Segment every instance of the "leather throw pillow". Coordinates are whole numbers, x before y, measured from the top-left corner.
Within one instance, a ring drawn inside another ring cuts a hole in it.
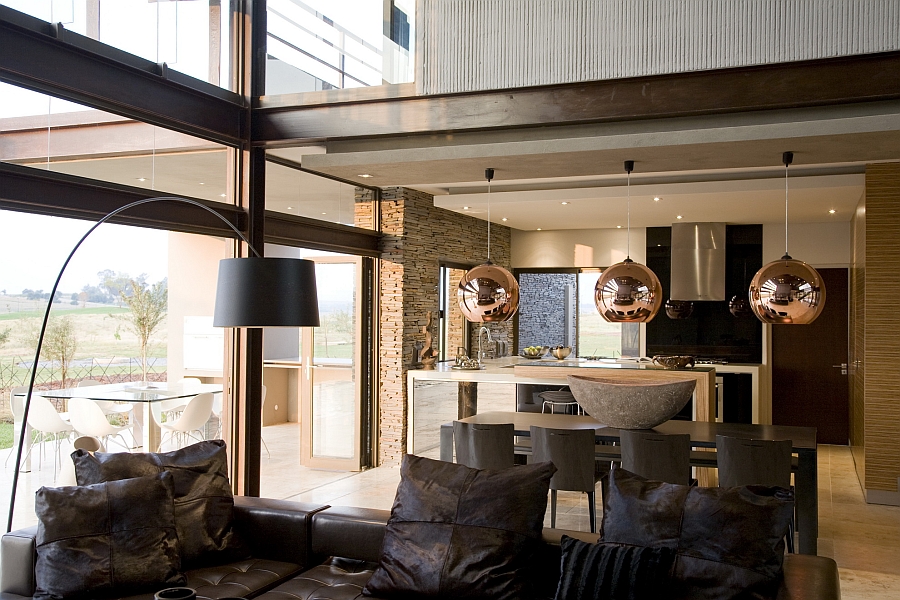
[[[541,463],[493,471],[472,469],[463,465],[406,455],[401,463],[401,479],[386,530],[380,563],[364,589],[363,594],[400,598],[406,597],[522,599],[532,597],[534,588],[530,575],[540,545],[550,479],[556,470],[552,463]]]
[[[693,487],[650,481],[619,468],[611,471],[608,492],[605,499],[602,523],[602,541],[642,546],[671,548],[676,552],[672,586],[667,597],[718,600],[733,598],[768,598],[775,594],[783,566],[784,540],[793,513],[794,497],[790,490],[777,487],[749,486],[729,488]]]
[[[561,575],[555,600],[594,600],[600,598],[611,600],[656,600],[667,596],[675,552],[673,548],[634,546],[601,542],[592,544],[563,535],[561,539]]]
[[[167,473],[160,473],[152,476],[121,480],[80,487],[41,488],[36,492],[35,509],[39,522],[36,540],[37,561],[35,567],[36,589],[35,598],[45,599],[94,598],[113,593],[127,595],[185,584],[185,577],[181,574],[173,504],[173,476]]]
[[[163,453],[89,453],[79,450],[72,454],[78,485],[87,485],[166,472],[173,474],[174,488],[175,522],[180,545],[182,561],[186,568],[194,568],[208,564],[226,562],[245,557],[248,553],[232,527],[234,501],[228,478],[225,442],[219,439],[197,443],[175,451]]]

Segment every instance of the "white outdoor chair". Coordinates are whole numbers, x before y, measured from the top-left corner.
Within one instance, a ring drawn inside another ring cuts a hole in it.
[[[20,394],[27,394],[28,386],[18,386],[11,389],[9,397],[10,401],[10,409],[13,416],[13,444],[9,454],[5,462],[5,466],[8,465],[10,457],[15,454],[24,425],[23,420],[25,396]]]
[[[114,401],[102,400],[93,400],[102,410],[105,415],[116,414],[120,414],[125,415],[132,412],[133,408],[132,404],[119,404]],[[97,380],[82,380],[77,383],[76,387],[89,387],[101,385],[103,384]]]
[[[177,433],[199,441],[203,441],[202,428],[210,418],[212,413],[213,393],[203,393],[191,398],[178,418],[171,422],[162,423],[162,402],[151,403],[151,411],[154,419],[160,427],[162,434],[159,447],[157,453],[161,449],[167,432],[172,440]],[[199,437],[193,435],[194,431],[198,433]]]
[[[52,435],[56,445],[54,452],[54,480],[56,476],[57,462],[62,439],[68,439],[74,431],[74,427],[62,418],[48,398],[32,394],[31,405],[27,421],[31,428],[41,433],[43,450],[43,442],[47,435]],[[28,449],[30,453],[33,448],[33,442]],[[65,434],[61,439],[60,434]]]
[[[59,474],[56,479],[55,485],[58,487],[71,486],[76,486],[77,482],[76,473],[73,461],[70,456],[70,460],[63,460]],[[101,441],[97,438],[90,436],[82,436],[77,438],[73,442],[73,447],[75,450],[82,449],[92,454],[98,451],[104,451]]]
[[[219,439],[221,435],[222,429],[223,396],[223,393],[214,393],[213,395],[212,414],[216,416],[218,424],[214,439]]]
[[[80,435],[98,438],[104,442],[104,446],[108,446],[111,437],[118,437],[123,448],[128,452],[128,447],[122,435],[123,431],[131,429],[132,425],[122,426],[115,426],[109,423],[102,409],[97,402],[86,398],[71,398],[69,402],[69,412],[72,425]]]

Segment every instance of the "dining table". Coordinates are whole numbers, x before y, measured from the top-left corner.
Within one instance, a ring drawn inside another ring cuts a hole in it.
[[[803,554],[817,555],[818,521],[816,427],[805,427],[676,420],[669,420],[647,431],[663,434],[689,434],[692,448],[705,451],[692,452],[692,466],[709,468],[715,466],[716,435],[758,440],[791,440],[792,452],[797,457],[794,481],[798,539],[798,551]],[[562,429],[595,429],[597,444],[619,443],[619,429],[606,426],[590,416],[578,415],[495,411],[481,413],[459,420],[466,423],[479,424],[513,423],[515,436],[529,437],[531,426]],[[453,422],[441,425],[440,438],[440,460],[453,462]],[[617,449],[611,448],[606,454],[597,458],[615,460]],[[598,451],[605,454],[601,446]]]
[[[220,393],[224,390],[221,384],[208,384],[192,382],[126,382],[49,390],[35,390],[34,393],[50,399],[63,400],[74,398],[86,398],[97,401],[110,401],[130,403],[134,406],[133,434],[136,448],[141,446],[147,451],[155,451],[160,444],[161,431],[151,413],[151,403],[182,398],[188,399],[202,393]]]

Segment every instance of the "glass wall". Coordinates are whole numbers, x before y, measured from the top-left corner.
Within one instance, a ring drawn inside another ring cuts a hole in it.
[[[215,0],[0,0],[0,4],[52,23],[61,23],[68,30],[88,37],[156,63],[164,62],[170,68],[195,78],[226,88],[230,86],[230,19],[228,13],[228,1]]]
[[[517,273],[520,289],[520,305],[517,324],[517,336],[518,350],[528,346],[573,346],[573,356],[592,358],[617,358],[623,356],[638,356],[640,352],[639,337],[641,328],[636,324],[609,323],[602,318],[596,309],[594,301],[594,288],[602,270],[596,269],[586,269],[576,272],[522,271]]]
[[[371,191],[338,181],[268,161],[266,168],[266,210],[368,229],[374,228],[374,196]]]
[[[17,164],[109,182],[220,202],[228,202],[228,154],[225,146],[116,115],[0,82],[0,161]]]
[[[271,95],[374,86],[414,81],[415,0],[267,0],[268,21],[266,95]]]

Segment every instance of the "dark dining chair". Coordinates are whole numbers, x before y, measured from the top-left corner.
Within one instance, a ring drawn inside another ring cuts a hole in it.
[[[596,469],[595,458],[595,431],[591,429],[578,430],[562,429],[554,429],[531,426],[532,458],[533,462],[553,462],[557,469],[550,482],[551,498],[551,529],[556,527],[557,490],[586,492],[588,497],[591,533],[596,533],[597,529],[595,486],[601,475]]]
[[[690,434],[659,434],[650,432],[626,430],[622,429],[620,435],[622,468],[650,480],[682,485],[691,485],[690,451]]]
[[[512,423],[500,424],[476,424],[454,421],[453,430],[456,453],[456,462],[472,468],[482,469],[499,470],[514,466],[514,427]]]
[[[791,489],[792,440],[756,440],[717,435],[716,442],[719,487],[734,487],[750,485],[775,486]],[[794,553],[794,519],[792,519],[787,538],[787,546],[790,553]]]

